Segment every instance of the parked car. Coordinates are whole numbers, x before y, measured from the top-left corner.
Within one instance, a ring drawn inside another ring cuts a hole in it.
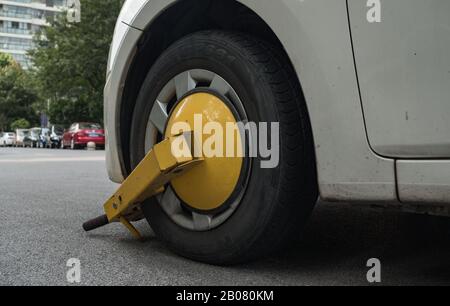
[[[28,136],[30,132],[30,130],[26,129],[17,129],[16,132],[16,139],[15,146],[18,147],[24,147],[24,138]]]
[[[6,147],[7,146],[15,146],[16,142],[16,137],[15,133],[11,132],[2,132],[4,133],[0,133],[0,146]]]
[[[94,143],[97,148],[104,148],[105,144],[105,133],[103,129],[100,124],[94,123],[75,123],[64,133],[60,147],[64,149],[69,147],[73,150],[77,149],[84,148],[90,143]]]
[[[241,168],[225,167],[232,162],[224,160],[220,167],[203,166],[192,171],[184,185],[174,184],[156,199],[150,199],[142,205],[143,212],[157,236],[174,251],[189,258],[216,264],[236,263],[256,258],[285,245],[305,224],[318,198],[335,202],[376,204],[405,211],[450,216],[450,88],[449,84],[450,54],[450,1],[437,0],[419,1],[404,0],[382,1],[382,9],[376,11],[361,0],[335,1],[256,1],[252,0],[178,1],[135,1],[127,0],[118,19],[108,59],[104,106],[107,136],[107,165],[110,177],[115,182],[123,182],[157,141],[171,134],[166,128],[170,120],[176,118],[175,109],[186,117],[194,112],[176,108],[191,101],[197,103],[197,112],[213,115],[204,102],[206,98],[220,106],[215,108],[219,117],[226,111],[234,112],[236,121],[260,123],[279,123],[279,167],[261,168],[264,158],[243,158]],[[216,202],[217,196],[224,188],[228,197]]]
[[[64,129],[60,126],[56,125],[52,125],[49,129],[49,141],[50,148],[60,148],[61,146],[62,138],[64,134]]]
[[[32,128],[26,136],[24,137],[23,142],[23,146],[26,147],[34,148],[38,148],[40,142],[40,138],[41,128]]]

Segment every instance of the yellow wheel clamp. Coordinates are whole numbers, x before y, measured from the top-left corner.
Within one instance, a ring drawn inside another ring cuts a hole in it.
[[[146,200],[161,193],[165,190],[165,186],[174,178],[182,175],[201,162],[202,158],[194,158],[194,147],[193,133],[189,132],[177,136],[168,138],[161,142],[155,145],[136,168],[122,184],[112,197],[104,204],[105,215],[99,217],[91,220],[83,224],[84,231],[90,231],[106,225],[113,222],[121,222],[137,239],[142,239],[141,235],[131,222],[137,221],[143,219],[143,214],[141,208],[141,204]],[[187,148],[180,153],[179,147]],[[175,153],[173,148],[178,149]]]

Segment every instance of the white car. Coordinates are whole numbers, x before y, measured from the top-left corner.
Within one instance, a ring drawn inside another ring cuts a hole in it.
[[[0,133],[0,146],[4,147],[9,146],[15,146],[16,141],[16,137],[15,133],[9,132],[3,132],[5,133]]]
[[[30,130],[28,129],[17,129],[15,135],[16,133],[16,139],[15,146],[18,147],[24,147],[24,141],[25,137],[26,137],[30,134]]]
[[[249,260],[279,248],[305,224],[319,196],[326,201],[373,204],[410,211],[450,216],[450,48],[450,0],[399,0],[393,1],[331,0],[256,0],[135,0],[125,2],[117,24],[109,56],[104,106],[107,135],[107,164],[110,177],[115,182],[121,183],[155,143],[171,133],[166,129],[179,113],[187,114],[181,106],[191,100],[199,113],[222,116],[230,110],[238,122],[279,122],[280,153],[278,168],[260,168],[263,158],[244,158],[237,167],[231,159],[193,171],[188,180],[171,184],[162,195],[143,204],[143,212],[156,234],[175,252],[192,259],[218,264],[228,264]],[[201,100],[201,96],[215,101],[214,112]]]

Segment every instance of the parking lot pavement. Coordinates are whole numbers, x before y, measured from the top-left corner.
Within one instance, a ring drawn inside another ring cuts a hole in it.
[[[137,225],[146,237],[145,243],[135,241],[120,225],[112,225],[89,234],[83,232],[81,225],[85,220],[101,213],[101,203],[118,187],[107,179],[103,152],[0,148],[0,285],[66,285],[67,259],[78,258],[81,262],[81,284],[86,285],[366,285],[367,259],[378,258],[381,262],[382,284],[390,285],[437,284],[450,284],[450,219],[415,215],[389,211],[380,211],[343,204],[319,203],[306,229],[290,250],[254,263],[231,267],[217,267],[196,263],[173,255],[157,239],[144,220]]]

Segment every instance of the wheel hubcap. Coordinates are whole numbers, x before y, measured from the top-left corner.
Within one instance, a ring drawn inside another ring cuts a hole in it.
[[[243,157],[226,157],[225,153],[227,143],[225,135],[213,135],[218,137],[219,142],[215,141],[214,146],[210,146],[211,149],[223,148],[221,154],[210,154],[203,152],[204,162],[181,177],[177,178],[171,182],[172,187],[175,193],[183,203],[194,210],[201,213],[210,212],[218,209],[227,204],[227,200],[232,196],[240,177],[243,164]],[[206,146],[209,138],[202,134],[203,127],[209,123],[213,123],[221,127],[221,131],[226,131],[227,123],[237,124],[237,119],[231,109],[232,105],[224,101],[226,97],[200,90],[186,96],[178,103],[172,111],[167,124],[165,135],[167,137],[173,136],[179,134],[180,130],[176,127],[178,123],[187,124],[191,130],[195,130],[195,139],[201,139],[201,143],[202,147]],[[239,133],[236,133],[233,144],[235,149],[238,145],[242,146]]]

